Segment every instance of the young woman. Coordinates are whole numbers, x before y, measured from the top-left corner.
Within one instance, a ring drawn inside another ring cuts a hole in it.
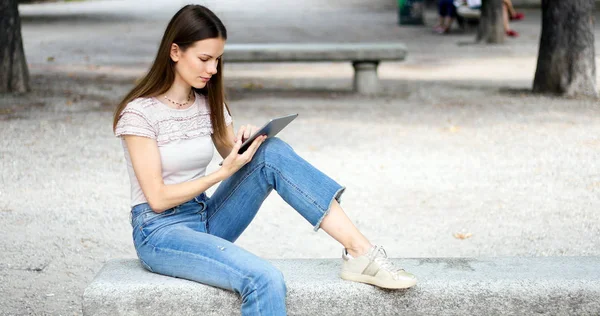
[[[277,138],[258,137],[245,153],[237,154],[242,142],[257,130],[253,125],[241,126],[235,134],[230,111],[224,101],[222,56],[227,35],[225,27],[214,13],[201,5],[187,5],[177,12],[167,26],[155,60],[148,73],[121,102],[115,112],[113,124],[115,135],[121,137],[131,185],[131,217],[134,245],[141,263],[148,271],[191,280],[240,293],[242,300],[242,314],[247,315],[285,315],[286,286],[281,272],[267,261],[233,244],[253,219],[262,203],[273,189],[317,230],[321,228],[343,245],[341,278],[392,289],[409,288],[417,282],[413,275],[391,264],[382,247],[372,245],[351,222],[338,203],[344,188],[298,156],[289,145]],[[206,175],[206,168],[212,158],[215,147],[224,160],[221,169]],[[221,182],[212,196],[208,197],[204,191]]]

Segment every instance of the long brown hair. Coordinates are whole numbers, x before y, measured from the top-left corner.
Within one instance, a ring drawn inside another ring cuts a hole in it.
[[[162,38],[156,57],[149,71],[129,93],[124,97],[115,110],[113,120],[113,131],[115,130],[122,111],[134,99],[141,97],[149,97],[159,95],[167,91],[175,79],[174,63],[170,57],[171,44],[176,43],[183,52],[197,41],[212,38],[218,38],[227,39],[226,28],[218,17],[206,7],[199,5],[186,5],[175,14],[169,23]],[[223,81],[223,61],[219,59],[217,71],[203,89],[191,88],[206,97],[210,110],[210,117],[216,142],[227,145],[226,136],[226,126],[224,117],[223,106],[230,112],[225,100]]]

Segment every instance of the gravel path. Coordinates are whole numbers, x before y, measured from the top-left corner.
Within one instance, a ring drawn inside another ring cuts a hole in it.
[[[350,94],[351,66],[342,64],[234,65],[228,69],[230,100],[236,122],[260,125],[271,116],[297,112],[301,115],[281,136],[301,155],[348,188],[341,203],[363,233],[375,243],[383,244],[391,257],[581,256],[600,255],[600,201],[600,110],[596,101],[583,99],[560,99],[527,94],[535,66],[535,43],[527,37],[540,32],[533,27],[523,38],[493,50],[488,47],[455,45],[473,36],[468,34],[441,38],[419,28],[394,28],[395,14],[384,0],[363,8],[356,0],[335,17],[340,20],[386,17],[388,22],[376,22],[355,36],[363,38],[373,31],[389,29],[376,38],[385,40],[404,32],[423,32],[423,43],[411,37],[405,37],[415,56],[403,63],[382,64],[385,92],[376,98]],[[0,102],[0,230],[3,234],[0,245],[0,315],[81,315],[81,293],[105,261],[114,258],[135,256],[128,219],[129,187],[121,146],[111,131],[111,110],[153,57],[149,44],[97,53],[80,41],[95,41],[100,48],[121,25],[129,24],[132,37],[146,38],[140,32],[154,20],[170,15],[144,8],[132,13],[124,9],[132,6],[114,2],[121,15],[107,15],[75,14],[63,19],[47,18],[58,5],[23,6],[25,42],[32,73],[33,92],[23,96],[3,96]],[[338,258],[341,247],[322,231],[318,233],[274,193],[237,244],[265,258]],[[341,5],[340,0],[329,7],[314,7],[315,16],[324,15]],[[69,8],[80,8],[101,2],[68,3]],[[260,22],[268,26],[285,23],[275,17]],[[154,40],[162,26],[152,27],[147,38]],[[448,51],[447,60],[442,52],[423,49],[428,45]],[[454,237],[454,233],[472,233],[465,241]],[[209,169],[214,171],[219,160],[216,156]],[[241,29],[241,23],[233,21],[231,29]],[[78,36],[85,33],[99,35],[86,39]],[[69,52],[73,59],[62,58],[61,52]],[[234,17],[235,10],[219,9]],[[55,62],[48,63],[46,57],[55,56]],[[341,22],[331,29],[349,26]],[[124,17],[137,17],[125,23]]]

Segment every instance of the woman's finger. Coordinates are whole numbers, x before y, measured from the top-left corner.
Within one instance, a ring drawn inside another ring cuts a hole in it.
[[[253,125],[252,124],[250,129],[251,131],[251,135],[254,135],[258,130],[259,129],[255,126]]]
[[[232,152],[236,154],[237,156],[237,152],[238,154],[240,147],[241,149],[242,142],[240,138],[238,138],[233,147]]]
[[[252,134],[251,135],[252,131],[252,126],[248,124],[245,129],[244,134],[244,139],[248,139]]]
[[[239,139],[235,142],[233,147],[230,153],[224,160],[235,159],[237,156],[242,143],[241,140],[242,139],[237,138]]]
[[[243,137],[245,129],[245,126],[242,125],[238,130],[237,137],[236,136],[236,141],[238,140],[242,140],[243,142]]]
[[[244,154],[248,160],[248,161],[252,159],[253,156],[262,142],[266,139],[266,136],[263,135],[263,136],[258,137],[253,141],[251,145],[248,149]]]

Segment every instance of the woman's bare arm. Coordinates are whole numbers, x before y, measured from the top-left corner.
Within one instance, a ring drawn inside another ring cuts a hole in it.
[[[235,136],[234,131],[233,124],[230,124],[226,129],[227,136],[226,139],[230,142],[226,144],[217,144],[217,142],[215,142],[215,139],[214,135],[212,136],[213,142],[218,152],[222,158],[226,157],[230,154],[233,147],[235,143]]]
[[[237,140],[230,150],[229,155],[225,155],[222,167],[216,171],[198,179],[177,184],[165,185],[162,176],[162,169],[159,150],[156,141],[150,138],[140,136],[128,135],[123,136],[129,153],[135,174],[142,190],[152,210],[159,213],[190,200],[214,185],[230,176],[250,161],[258,148],[266,138],[266,136],[256,138],[247,151],[240,155],[238,153],[242,143],[244,128],[242,128],[236,137],[231,138]]]
[[[191,181],[177,184],[165,185],[162,178],[162,171],[159,150],[155,140],[145,137],[130,135],[125,135],[124,138],[132,163],[134,171],[143,192],[152,210],[159,213],[190,200],[229,176],[221,169],[198,179]]]

